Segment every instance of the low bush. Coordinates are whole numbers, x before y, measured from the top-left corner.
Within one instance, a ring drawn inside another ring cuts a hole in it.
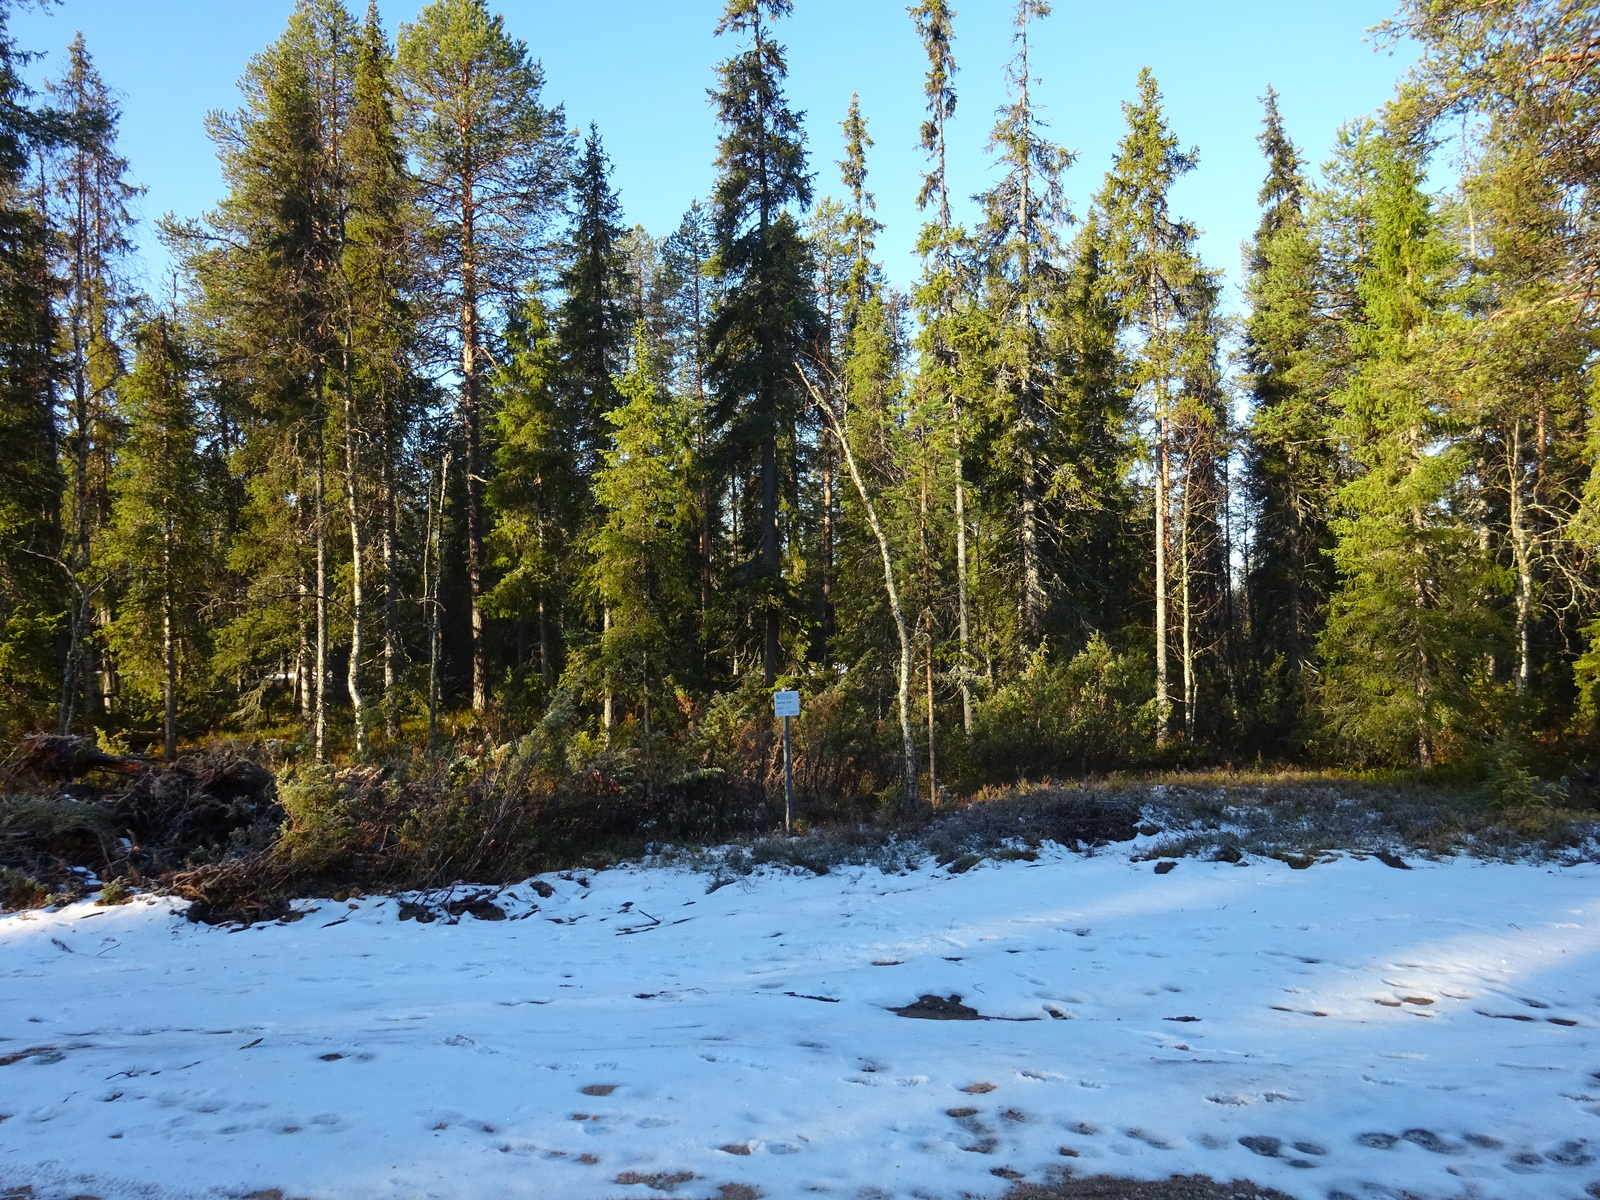
[[[47,902],[51,890],[32,876],[5,866],[0,866],[0,912],[37,907]]]
[[[952,763],[958,788],[969,793],[987,785],[1037,779],[1083,778],[1138,758],[1142,747],[1150,743],[1155,717],[1148,663],[1138,654],[1115,654],[1104,639],[1096,635],[1083,650],[1067,662],[1052,662],[1043,647],[1034,656],[1027,669],[978,705],[972,737]]]

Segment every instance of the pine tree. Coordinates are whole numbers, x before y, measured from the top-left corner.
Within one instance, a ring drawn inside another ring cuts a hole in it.
[[[209,537],[191,354],[169,315],[157,314],[137,330],[137,359],[122,391],[128,432],[115,469],[113,515],[107,535],[107,557],[123,577],[117,612],[108,633],[121,672],[135,698],[160,703],[165,760],[172,762],[176,757],[179,705],[203,687],[208,655],[200,614],[205,602]]]
[[[563,112],[542,106],[543,71],[529,56],[526,44],[507,35],[502,18],[490,15],[483,0],[432,0],[399,35],[404,98],[412,114],[408,149],[418,164],[420,199],[432,222],[427,242],[433,253],[431,284],[454,337],[460,386],[456,405],[464,436],[464,475],[473,709],[481,712],[489,702],[489,645],[481,600],[486,588],[484,573],[484,383],[491,359],[488,351],[493,318],[518,304],[520,287],[533,275],[540,238],[561,194],[568,151]]]
[[[121,330],[131,291],[126,272],[134,220],[127,206],[143,191],[125,181],[129,163],[116,150],[117,104],[90,58],[80,33],[69,48],[67,70],[62,79],[46,85],[49,93],[76,122],[79,134],[46,158],[49,188],[46,204],[49,222],[57,232],[55,271],[62,290],[58,308],[66,425],[62,448],[67,482],[62,507],[66,545],[62,557],[72,579],[57,728],[69,732],[80,710],[92,709],[102,718],[112,703],[111,674],[93,635],[109,618],[108,579],[98,560],[100,537],[109,518],[111,465],[121,427],[114,390],[125,371]]]
[[[774,685],[784,658],[781,635],[794,607],[783,569],[784,532],[779,523],[784,479],[798,479],[802,388],[796,364],[811,351],[817,325],[807,248],[791,208],[810,204],[811,194],[800,117],[788,107],[781,89],[787,74],[783,48],[772,39],[769,23],[791,12],[790,0],[728,0],[716,34],[748,38],[748,45],[719,66],[719,87],[712,93],[721,128],[714,199],[717,270],[723,287],[708,336],[715,436],[713,453],[726,486],[736,486],[737,519],[750,567],[731,601],[759,623],[757,643],[765,687]]]

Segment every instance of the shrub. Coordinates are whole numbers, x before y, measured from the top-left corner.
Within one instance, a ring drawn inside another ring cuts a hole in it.
[[[124,904],[131,900],[133,895],[132,891],[123,880],[115,878],[103,884],[97,903],[100,906],[112,906]]]
[[[281,852],[298,865],[314,870],[328,868],[347,852],[349,840],[355,829],[355,817],[342,789],[332,770],[322,764],[289,769],[278,779],[278,801],[285,814],[279,845]]]
[[[0,910],[12,910],[39,907],[48,901],[50,893],[45,886],[31,876],[4,866],[0,866]]]
[[[973,734],[961,762],[961,782],[969,789],[1027,779],[1077,777],[1130,760],[1151,738],[1154,717],[1148,666],[1139,655],[1116,654],[1098,633],[1081,652],[1065,663],[1051,663],[1042,647],[1023,673],[977,706]]]

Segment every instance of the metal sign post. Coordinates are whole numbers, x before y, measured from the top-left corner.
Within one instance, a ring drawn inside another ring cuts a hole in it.
[[[790,719],[800,714],[800,696],[798,691],[779,691],[774,693],[774,714],[783,718],[783,742],[785,785],[785,833],[793,833],[793,785],[790,728]]]

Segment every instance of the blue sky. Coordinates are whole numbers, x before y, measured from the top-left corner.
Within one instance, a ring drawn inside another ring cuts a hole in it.
[[[1080,155],[1066,185],[1079,212],[1100,183],[1122,131],[1121,101],[1131,96],[1139,67],[1152,66],[1166,95],[1168,119],[1182,141],[1200,150],[1200,168],[1180,185],[1175,207],[1204,229],[1202,253],[1237,285],[1240,243],[1254,228],[1262,163],[1255,142],[1266,85],[1276,86],[1290,132],[1314,164],[1323,160],[1339,123],[1381,106],[1409,64],[1409,54],[1374,50],[1364,34],[1393,11],[1392,0],[1057,0],[1054,15],[1034,27],[1034,71],[1054,138]],[[706,98],[715,62],[730,50],[712,35],[722,0],[503,0],[507,26],[545,64],[548,102],[561,102],[575,126],[597,122],[612,158],[627,217],[658,234],[671,231],[688,202],[710,190],[716,129]],[[236,81],[247,59],[282,30],[290,0],[67,0],[55,8],[14,12],[12,30],[23,47],[49,53],[32,71],[37,78],[59,71],[65,45],[80,28],[103,74],[125,97],[121,142],[137,180],[149,188],[144,214],[196,215],[217,199],[221,180],[201,122],[206,111],[237,104]],[[805,112],[818,194],[838,193],[839,122],[856,90],[877,144],[868,165],[886,230],[880,243],[889,277],[905,285],[917,272],[910,252],[920,218],[912,204],[922,163],[916,143],[924,62],[902,0],[795,0],[795,15],[779,27],[789,51],[791,101]],[[956,0],[959,109],[953,127],[952,181],[964,196],[982,190],[991,178],[984,146],[995,108],[1004,100],[1002,70],[1010,52],[1012,0]],[[381,0],[389,31],[418,11],[417,0]],[[164,258],[153,244],[145,252],[158,271]]]

